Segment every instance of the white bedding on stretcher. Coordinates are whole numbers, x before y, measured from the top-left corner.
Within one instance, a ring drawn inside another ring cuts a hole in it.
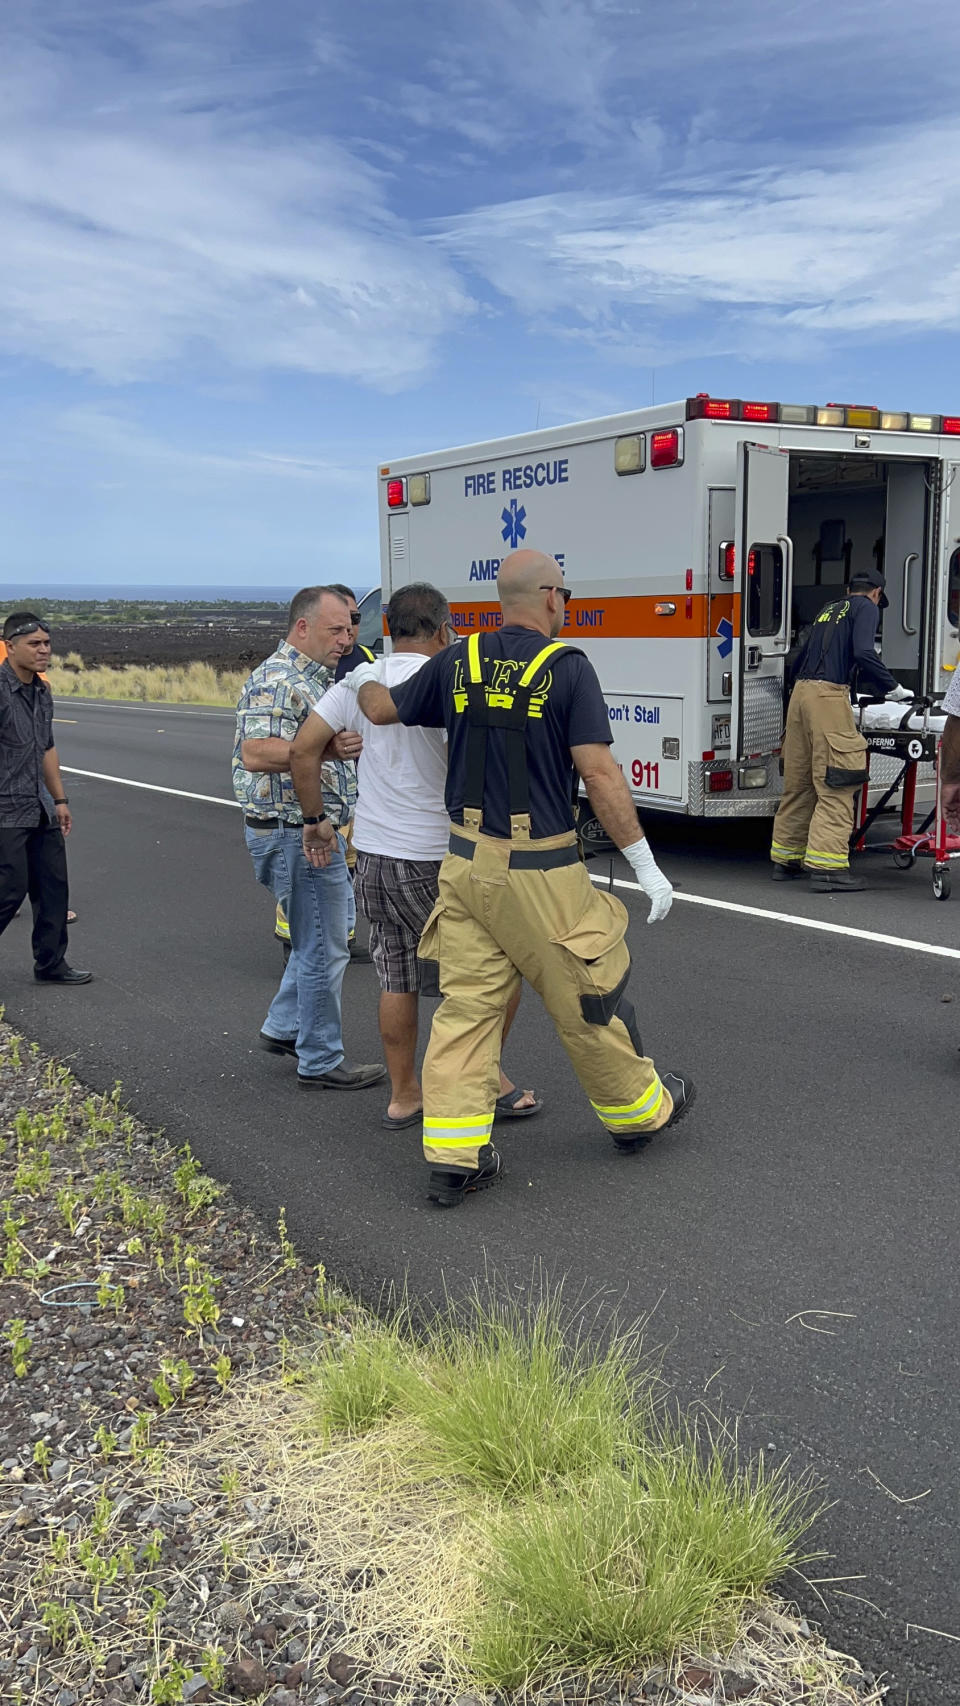
[[[854,717],[864,732],[888,732],[898,730],[903,723],[907,702],[890,702],[862,706],[854,705]],[[921,732],[928,730],[941,734],[947,721],[945,715],[927,711],[919,711],[911,714],[904,726],[910,730]]]

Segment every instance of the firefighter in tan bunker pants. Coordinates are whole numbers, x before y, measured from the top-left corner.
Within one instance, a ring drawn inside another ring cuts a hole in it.
[[[525,977],[541,997],[595,1113],[621,1150],[636,1151],[653,1132],[677,1123],[693,1101],[694,1085],[686,1074],[658,1072],[643,1050],[627,988],[631,960],[624,939],[629,915],[620,900],[593,887],[578,853],[573,814],[574,767],[580,774],[597,817],[628,859],[651,902],[649,923],[667,916],[674,892],[649,852],[628,787],[610,752],[609,717],[594,669],[580,650],[557,642],[569,593],[556,560],[527,548],[504,559],[497,580],[504,624],[440,652],[409,681],[389,692],[376,682],[377,666],[363,666],[352,674],[364,714],[375,722],[447,728],[449,743],[447,806],[453,821],[449,852],[440,869],[438,902],[421,938],[420,960],[438,962],[442,1001],[436,1013],[423,1069],[425,1158],[431,1170],[428,1196],[442,1206],[453,1206],[468,1192],[497,1183],[503,1166],[490,1141],[499,1085],[498,1063],[506,1008]]]
[[[861,891],[868,885],[848,869],[856,790],[866,782],[866,743],[856,728],[850,702],[850,685],[855,672],[860,689],[893,699],[912,699],[910,689],[900,686],[874,650],[880,609],[887,606],[882,572],[870,566],[851,577],[847,597],[830,602],[818,614],[796,660],[783,746],[783,795],[774,823],[771,850],[773,880],[782,881],[808,873],[812,893]]]

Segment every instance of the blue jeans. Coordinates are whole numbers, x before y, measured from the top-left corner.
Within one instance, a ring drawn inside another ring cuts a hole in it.
[[[342,1064],[341,987],[350,952],[347,944],[349,903],[352,890],[341,841],[328,866],[318,869],[309,864],[302,851],[302,829],[273,824],[260,829],[245,825],[245,837],[258,881],[286,903],[291,942],[291,954],[280,985],[262,1027],[267,1035],[284,1040],[296,1037],[298,1069],[302,1076],[318,1076]]]

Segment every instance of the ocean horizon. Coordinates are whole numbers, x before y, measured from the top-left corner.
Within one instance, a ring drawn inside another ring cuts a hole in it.
[[[45,599],[105,602],[111,600],[131,602],[211,602],[219,600],[238,603],[263,602],[287,604],[299,588],[295,583],[288,586],[238,585],[152,584],[133,586],[128,584],[92,583],[66,584],[37,580],[30,582],[0,582],[0,606],[19,600],[42,606]],[[369,588],[358,586],[355,590],[359,599]]]

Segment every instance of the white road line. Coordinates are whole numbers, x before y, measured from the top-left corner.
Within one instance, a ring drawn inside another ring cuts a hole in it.
[[[840,935],[873,943],[917,952],[937,957],[960,960],[960,949],[927,943],[815,919],[810,919],[780,912],[674,890],[674,901],[702,906],[830,934]],[[636,884],[615,877],[614,886],[638,894],[642,892]],[[607,885],[610,879],[591,872],[591,880],[599,886]]]
[[[829,934],[833,934],[946,959],[960,960],[960,949],[922,942],[821,920],[804,918],[781,912],[675,890],[675,901],[733,913]],[[240,809],[236,801],[88,771],[62,765],[61,769],[66,773],[177,797]],[[614,887],[628,890],[638,895],[642,892],[636,884],[615,877]],[[609,878],[592,872],[590,879],[600,887],[609,883]]]
[[[235,713],[225,708],[219,709],[214,707],[185,705],[173,706],[169,702],[86,700],[69,695],[60,695],[56,701],[57,705],[72,708],[87,708],[101,710],[133,711],[141,714],[148,713],[153,717],[158,710],[170,716],[197,716],[210,720],[235,720]]]
[[[101,780],[144,790],[207,803],[212,803],[239,809],[238,801],[146,783],[141,781],[92,772],[64,765],[60,765],[63,772],[97,780]]]

